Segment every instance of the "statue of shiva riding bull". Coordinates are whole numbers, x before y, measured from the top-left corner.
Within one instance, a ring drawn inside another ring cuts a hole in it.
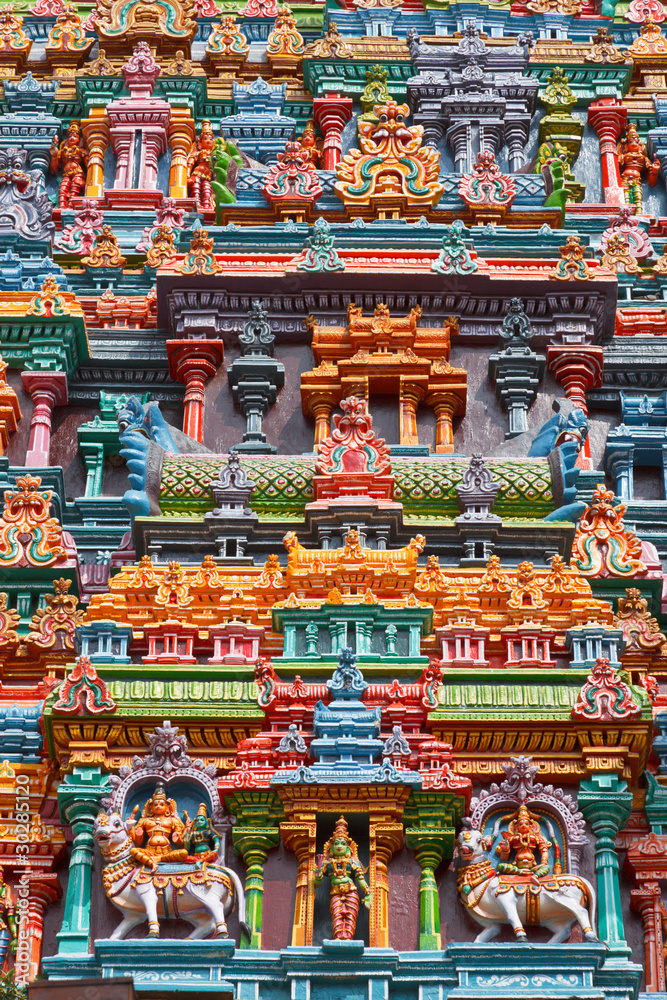
[[[126,821],[118,812],[99,814],[95,820],[94,837],[100,847],[104,863],[103,880],[107,896],[123,915],[123,919],[110,937],[114,940],[123,939],[131,930],[148,918],[149,938],[159,937],[159,920],[183,918],[195,926],[190,938],[229,937],[226,916],[237,902],[241,929],[250,938],[250,932],[245,920],[245,898],[243,885],[235,872],[218,862],[220,839],[208,816],[205,804],[201,804],[193,821],[184,813],[184,820],[179,817],[175,801],[166,797],[164,786],[160,782],[137,820],[138,805]]]

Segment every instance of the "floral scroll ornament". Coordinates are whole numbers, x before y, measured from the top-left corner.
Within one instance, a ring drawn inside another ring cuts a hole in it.
[[[366,208],[379,213],[395,211],[400,203],[406,209],[432,207],[439,201],[445,190],[439,180],[440,166],[440,154],[431,147],[422,145],[424,129],[419,125],[407,126],[405,120],[409,113],[409,107],[392,100],[383,105],[376,105],[373,110],[376,121],[358,121],[359,143],[360,149],[352,148],[336,166],[338,178],[334,190],[347,208]]]
[[[31,630],[25,640],[26,647],[31,655],[38,657],[46,651],[50,654],[74,651],[74,641],[76,628],[82,621],[85,612],[78,607],[78,598],[69,592],[71,581],[63,578],[53,581],[54,594],[45,596],[45,606],[38,609],[32,617]]]
[[[41,478],[29,475],[16,478],[17,491],[6,490],[4,500],[4,509],[0,523],[0,563],[3,567],[16,566],[29,566],[46,567],[66,559],[68,554],[62,544],[62,528],[57,518],[48,516],[52,491],[40,491]]]
[[[342,400],[340,404],[343,414],[334,416],[334,429],[329,437],[320,442],[316,470],[320,475],[371,473],[377,476],[390,475],[391,469],[389,449],[383,440],[376,437],[372,429],[372,420],[367,411],[365,400],[353,396]]]
[[[577,702],[570,713],[574,719],[591,722],[596,721],[607,722],[641,717],[642,709],[633,699],[632,692],[628,686],[615,671],[607,658],[598,658],[596,663],[579,693]]]
[[[646,573],[646,567],[641,560],[641,542],[633,533],[625,529],[623,518],[626,508],[624,504],[614,505],[614,494],[600,483],[593,494],[591,505],[585,509],[579,521],[572,548],[572,565],[584,575],[622,577]]]
[[[619,233],[615,233],[607,241],[601,259],[602,266],[617,274],[641,274],[641,269],[631,251],[627,238]]]
[[[280,6],[274,26],[268,38],[266,50],[269,61],[279,67],[281,66],[298,65],[304,50],[304,40],[296,25],[296,21],[288,6]]]
[[[117,243],[117,239],[110,226],[104,224],[89,255],[82,258],[82,263],[89,268],[122,268],[126,263],[126,259],[122,255]]]
[[[314,224],[312,234],[308,239],[301,254],[295,259],[296,269],[300,271],[325,272],[336,272],[345,270],[345,265],[339,256],[334,246],[334,237],[331,232],[329,224],[324,218],[319,217]]]
[[[579,237],[571,234],[567,236],[565,244],[560,247],[561,259],[554,270],[550,272],[549,277],[556,280],[566,281],[573,280],[589,280],[593,275],[583,258],[584,250],[581,246]]]
[[[270,170],[266,177],[262,190],[265,198],[272,205],[283,203],[287,206],[298,205],[308,208],[312,207],[323,192],[317,172],[306,150],[297,142],[287,142],[283,153],[278,154],[278,161]]]
[[[44,280],[39,291],[32,299],[27,309],[27,315],[50,317],[66,316],[71,314],[64,296],[59,293],[59,286],[52,275],[47,275]]]
[[[177,256],[178,252],[174,242],[174,232],[168,225],[158,225],[152,237],[152,242],[147,252],[146,259],[146,266],[150,268],[157,269],[163,264],[172,260]]]
[[[185,257],[183,261],[176,269],[180,274],[199,274],[208,275],[218,273],[221,269],[213,253],[213,240],[206,230],[200,228],[196,231],[191,240],[190,252]]]
[[[84,198],[81,209],[75,214],[73,222],[63,228],[62,232],[56,235],[55,243],[58,248],[82,255],[90,255],[104,224],[104,213],[99,209],[97,200]]]
[[[431,271],[442,274],[469,274],[478,270],[478,264],[472,259],[471,254],[464,242],[463,235],[467,230],[461,220],[456,219],[449,228],[448,232],[443,238],[443,248],[440,252],[439,257],[431,264]]]
[[[472,174],[462,176],[459,186],[459,196],[471,210],[476,221],[494,221],[504,216],[514,201],[517,193],[516,186],[511,176],[504,175],[495,161],[494,153],[483,149],[478,155],[477,162],[474,164]]]
[[[75,666],[60,688],[59,697],[52,707],[55,712],[73,715],[96,715],[116,712],[117,706],[109,694],[106,684],[99,676],[89,657],[82,655],[77,658]]]

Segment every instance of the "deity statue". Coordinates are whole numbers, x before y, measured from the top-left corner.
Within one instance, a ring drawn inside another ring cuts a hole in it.
[[[322,140],[318,140],[315,133],[314,123],[311,118],[306,123],[304,130],[298,140],[301,148],[306,154],[308,159],[315,168],[322,168]]]
[[[2,867],[0,870],[0,970],[4,968],[8,955],[9,948],[16,951],[16,928],[14,903],[10,889],[4,880]]]
[[[317,887],[326,875],[330,880],[330,908],[334,938],[340,940],[353,940],[359,907],[359,893],[356,888],[357,884],[362,894],[362,903],[369,909],[371,902],[370,888],[364,878],[364,869],[359,860],[357,846],[348,833],[348,827],[344,816],[340,816],[336,824],[333,836],[325,843],[323,855],[318,856],[318,864],[314,876],[314,883]]]
[[[636,206],[637,212],[641,212],[643,208],[642,176],[644,173],[650,186],[655,186],[660,170],[660,163],[657,158],[652,161],[647,157],[645,144],[639,138],[636,127],[633,123],[629,123],[627,128],[626,135],[617,146],[619,166],[621,173],[621,179],[628,203]]]
[[[173,799],[167,799],[164,786],[160,781],[156,786],[152,797],[146,802],[140,820],[135,819],[140,807],[136,806],[127,822],[129,835],[135,846],[130,851],[131,857],[140,864],[150,866],[152,872],[157,872],[159,862],[186,862],[189,851],[183,847],[186,826],[178,815],[176,803]],[[188,818],[185,813],[186,823]]]
[[[81,133],[80,122],[72,120],[68,128],[66,137],[59,146],[55,137],[50,150],[51,159],[50,164],[51,172],[56,173],[62,170],[58,199],[60,208],[69,208],[72,204],[72,199],[83,195],[85,191],[86,176],[85,172],[88,160],[88,151]]]
[[[183,840],[184,846],[188,852],[188,861],[196,861],[198,865],[204,865],[217,860],[220,847],[220,837],[212,824],[205,803],[200,803],[197,813],[193,819],[187,823]]]
[[[211,160],[215,139],[210,120],[204,118],[199,137],[195,139],[191,146],[187,159],[188,179],[188,192],[191,197],[195,198],[199,209],[206,210],[211,210],[215,208],[212,185],[213,175]]]
[[[502,874],[524,874],[531,873],[539,877],[550,873],[549,850],[553,844],[541,833],[538,816],[530,811],[522,803],[516,812],[503,817],[503,820],[508,820],[508,829],[501,832],[502,841],[495,849],[501,860],[497,867],[498,872]],[[535,851],[539,853],[539,863],[536,859]],[[513,861],[509,860],[514,853]]]

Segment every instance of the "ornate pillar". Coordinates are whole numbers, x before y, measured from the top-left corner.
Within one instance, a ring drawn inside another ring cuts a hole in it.
[[[455,839],[455,826],[465,811],[466,797],[445,792],[413,791],[404,812],[403,819],[405,825],[406,846],[415,852],[415,857],[421,869],[419,896],[420,904],[420,923],[419,950],[441,950],[442,946],[440,924],[439,899],[435,876],[435,872],[445,857],[449,860],[453,854]]]
[[[417,426],[417,409],[419,402],[419,392],[414,386],[406,383],[401,376],[399,407],[400,405],[399,426],[399,441],[401,445],[415,446],[419,445]]]
[[[453,436],[453,416],[459,407],[460,402],[456,396],[448,393],[429,395],[426,400],[427,405],[431,406],[435,412],[436,420],[435,453],[450,453],[454,451]]]
[[[597,839],[595,853],[598,900],[598,935],[601,941],[607,945],[611,955],[626,959],[631,953],[625,939],[620,896],[619,877],[619,868],[614,839],[627,822],[631,811],[633,798],[625,783],[615,772],[592,772],[591,778],[581,781],[578,799],[579,808],[590,825]]]
[[[403,844],[403,828],[401,823],[388,821],[384,816],[380,819],[370,814],[369,835],[370,861],[368,878],[372,901],[370,910],[369,929],[370,947],[389,948],[388,919],[388,903],[389,891],[387,870],[388,864],[393,854],[401,849]]]
[[[280,840],[279,829],[269,827],[261,828],[236,826],[233,830],[233,842],[235,851],[241,854],[247,867],[245,884],[246,904],[246,918],[251,930],[251,938],[249,942],[242,936],[241,941],[241,948],[262,949],[262,923],[263,889],[264,882],[263,869],[269,850],[278,847]]]
[[[559,345],[547,347],[547,366],[563,386],[567,397],[587,414],[586,391],[602,386],[603,348],[595,346],[578,346]]]
[[[225,799],[228,810],[237,817],[238,825],[233,828],[232,835],[234,850],[242,856],[246,866],[245,892],[246,896],[246,918],[251,930],[251,938],[249,942],[242,934],[240,947],[258,949],[262,947],[262,918],[264,877],[263,870],[269,850],[279,847],[280,839],[277,823],[283,814],[281,804],[274,791],[258,788],[257,789],[237,790]],[[223,798],[227,787],[224,775],[219,782],[220,793]]]
[[[214,340],[181,340],[166,342],[171,377],[185,384],[183,432],[200,443],[203,437],[204,393],[205,384],[215,373],[222,363],[224,354],[222,341]]]
[[[599,138],[600,144],[603,189],[605,203],[609,205],[626,205],[625,195],[621,181],[617,150],[617,143],[626,126],[627,120],[627,109],[620,99],[613,97],[602,97],[588,106],[588,121],[595,130]]]
[[[313,107],[315,121],[320,127],[324,135],[323,153],[324,159],[324,170],[334,170],[342,155],[342,145],[341,136],[344,125],[352,118],[353,104],[352,99],[336,94],[329,94],[314,100]]]
[[[101,801],[107,790],[107,780],[99,766],[75,766],[58,788],[58,802],[62,821],[70,826],[74,836],[62,929],[57,935],[58,954],[87,954],[89,949],[92,869],[94,856],[93,825],[100,808]]]
[[[643,922],[644,934],[646,988],[647,993],[656,992],[663,992],[667,989],[665,975],[661,918],[661,894],[660,885],[656,882],[647,882],[638,887],[631,890],[631,908],[640,913]]]
[[[41,957],[43,933],[43,920],[46,909],[49,904],[57,901],[62,894],[59,878],[55,873],[37,873],[28,875],[28,881],[30,893],[28,915],[28,936],[30,943],[30,959],[29,980],[33,980],[39,972]]]
[[[302,822],[282,822],[279,827],[284,846],[296,855],[299,867],[297,877],[295,907],[291,942],[292,946],[312,946],[313,928],[314,896],[312,889],[312,879],[315,868],[316,834],[316,821],[314,812],[310,814],[301,814]]]
[[[63,372],[41,371],[22,371],[21,376],[24,389],[31,395],[34,405],[30,428],[30,436],[25,461],[26,468],[40,468],[50,465],[50,447],[53,407],[65,405],[68,399],[67,386],[67,375]]]
[[[310,411],[315,419],[315,427],[314,450],[317,450],[318,445],[329,436],[331,415],[335,402],[334,397],[327,396],[310,400]]]
[[[623,502],[632,501],[634,494],[634,444],[622,442],[610,442],[608,439],[605,454],[605,469],[608,470],[614,481],[614,492]]]
[[[559,345],[547,347],[547,366],[564,388],[566,397],[587,414],[586,391],[602,386],[603,348],[596,346]],[[586,469],[590,469],[590,442],[587,437],[577,463],[580,467]]]
[[[101,198],[104,194],[104,156],[110,140],[108,124],[104,115],[104,109],[96,108],[91,111],[91,117],[81,122],[82,132],[89,151],[86,193],[87,198]]]
[[[187,156],[194,138],[194,125],[189,109],[172,108],[170,121],[168,129],[168,140],[172,155],[169,182],[169,196],[178,199],[187,198]]]
[[[101,496],[102,486],[104,463],[104,444],[100,442],[99,443],[82,445],[79,446],[79,451],[83,459],[86,469],[86,476],[85,497],[91,497]]]

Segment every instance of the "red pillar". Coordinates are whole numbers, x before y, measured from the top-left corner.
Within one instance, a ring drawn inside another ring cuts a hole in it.
[[[29,980],[33,980],[39,972],[41,958],[43,931],[43,922],[45,911],[48,905],[58,900],[62,894],[62,890],[58,877],[55,873],[38,873],[30,875],[28,880],[30,892],[28,915],[28,934],[30,942],[30,965]]]
[[[646,882],[639,887],[631,889],[631,908],[639,912],[643,920],[645,959],[646,993],[664,992],[666,988],[661,919],[661,894],[659,882]]]
[[[26,468],[40,468],[50,465],[50,447],[52,423],[52,412],[54,407],[64,405],[68,402],[67,377],[64,372],[36,371],[22,371],[21,376],[23,386],[32,398],[34,405],[30,428],[30,437],[25,462]]]
[[[314,100],[313,105],[315,121],[322,130],[324,137],[323,153],[324,157],[324,170],[334,170],[342,155],[342,146],[341,135],[344,125],[352,118],[353,104],[352,99],[336,94],[329,94]]]
[[[224,354],[222,340],[180,340],[166,342],[170,374],[172,378],[185,384],[183,432],[201,443],[203,435],[204,394],[205,383],[212,377],[222,363]]]
[[[621,182],[617,151],[618,140],[625,130],[627,121],[627,109],[619,98],[612,97],[602,97],[588,106],[588,120],[597,133],[600,143],[603,188],[605,203],[611,205],[626,205],[625,195]]]
[[[564,388],[566,397],[587,414],[586,391],[602,386],[603,352],[602,347],[578,345],[573,346],[559,345],[547,347],[547,365]],[[577,463],[579,468],[590,469],[590,444],[587,438]]]

